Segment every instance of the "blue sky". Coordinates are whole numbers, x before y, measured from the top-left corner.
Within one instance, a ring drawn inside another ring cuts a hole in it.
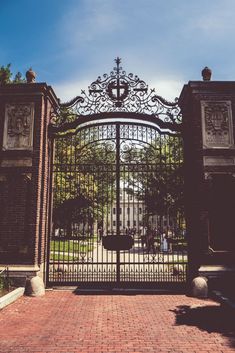
[[[150,87],[155,87],[158,94],[170,100],[179,95],[184,83],[190,80],[201,80],[201,69],[205,66],[209,66],[213,71],[213,80],[235,80],[235,62],[234,58],[235,50],[235,0],[115,0],[0,0],[0,65],[12,64],[12,70],[24,73],[31,65],[37,74],[37,82],[46,82],[53,87],[59,98],[64,101],[76,96],[101,74],[110,72],[114,65],[113,59],[119,55],[122,59],[122,66],[128,73],[132,72],[148,83]]]

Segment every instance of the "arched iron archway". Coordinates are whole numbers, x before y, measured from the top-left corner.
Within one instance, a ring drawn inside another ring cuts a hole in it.
[[[184,237],[185,229],[182,195],[183,180],[182,173],[181,115],[177,102],[172,103],[168,102],[147,87],[144,81],[131,74],[127,75],[120,66],[120,59],[116,58],[116,68],[110,74],[100,77],[89,86],[89,95],[84,91],[71,101],[60,105],[60,109],[55,114],[51,132],[55,139],[54,184],[54,197],[53,226],[50,242],[48,276],[49,283],[77,284],[81,283],[117,285],[145,284],[156,285],[170,283],[183,284],[186,279],[187,256]]]

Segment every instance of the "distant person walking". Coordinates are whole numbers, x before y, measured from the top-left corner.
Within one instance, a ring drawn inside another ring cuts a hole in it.
[[[161,242],[160,249],[163,252],[167,252],[168,250],[168,243],[167,238],[166,231],[163,231],[162,235],[161,233],[160,242]]]

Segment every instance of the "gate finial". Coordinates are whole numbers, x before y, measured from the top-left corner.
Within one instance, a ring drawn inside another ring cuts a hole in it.
[[[202,71],[201,73],[202,75],[203,81],[210,81],[211,79],[212,72],[211,69],[206,66]]]
[[[28,83],[34,83],[36,79],[36,73],[31,69],[33,68],[29,68],[29,70],[27,70],[26,75],[27,84]]]
[[[114,61],[115,61],[117,65],[118,67],[121,62],[121,58],[117,57]]]

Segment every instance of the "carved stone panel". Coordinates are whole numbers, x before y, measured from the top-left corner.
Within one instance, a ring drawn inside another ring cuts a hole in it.
[[[203,162],[204,166],[228,166],[235,165],[235,157],[231,156],[227,157],[221,156],[204,156],[203,158]]]
[[[0,166],[3,167],[31,167],[32,165],[32,158],[28,157],[20,157],[22,158],[14,159],[4,159],[4,157],[0,163]]]
[[[4,126],[3,147],[4,150],[32,150],[33,146],[33,135],[34,113],[34,103],[17,103],[13,104],[6,104],[5,109],[5,122]]]
[[[231,101],[201,101],[202,117],[203,146],[203,148],[229,148],[234,146],[232,115]]]

